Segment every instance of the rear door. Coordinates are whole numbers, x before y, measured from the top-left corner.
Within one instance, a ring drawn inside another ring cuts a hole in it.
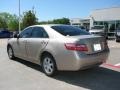
[[[48,42],[49,38],[48,40],[48,35],[44,29],[45,28],[39,27],[33,27],[31,38],[29,40],[28,39],[26,44],[27,48],[27,54],[30,61],[36,63],[40,61],[36,60],[39,58],[40,54],[41,51],[47,46]]]

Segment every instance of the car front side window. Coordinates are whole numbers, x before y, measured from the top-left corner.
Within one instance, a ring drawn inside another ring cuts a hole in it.
[[[20,33],[19,37],[22,38],[30,38],[31,36],[32,31],[32,27],[25,29],[24,31]]]

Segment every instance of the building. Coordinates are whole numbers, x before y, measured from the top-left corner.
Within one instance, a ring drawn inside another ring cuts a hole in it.
[[[107,31],[109,36],[114,36],[115,35],[115,31],[119,26],[120,28],[120,7],[110,7],[112,8],[97,9],[92,11],[91,14],[90,14],[88,19],[80,19],[78,20],[79,22],[74,22],[77,21],[77,20],[73,19],[71,19],[71,25],[74,25],[75,23],[79,25],[84,25],[82,26],[87,25],[86,27],[90,28],[89,29],[95,25],[104,25]],[[87,22],[84,22],[85,21]]]
[[[71,25],[77,26],[80,27],[78,26],[83,26],[87,29],[89,29],[90,25],[90,19],[88,18],[82,19],[78,18],[74,18],[70,20]]]

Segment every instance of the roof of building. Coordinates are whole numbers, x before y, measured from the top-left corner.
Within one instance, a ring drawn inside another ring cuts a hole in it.
[[[116,20],[120,20],[120,7],[111,7],[111,8],[97,9],[91,12],[90,17],[91,17],[95,20],[98,21],[107,21]]]

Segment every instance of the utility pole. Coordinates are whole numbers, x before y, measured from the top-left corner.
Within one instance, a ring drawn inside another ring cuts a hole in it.
[[[20,13],[21,11],[20,2],[21,4],[20,0],[19,1],[19,34],[21,30],[21,16]]]

